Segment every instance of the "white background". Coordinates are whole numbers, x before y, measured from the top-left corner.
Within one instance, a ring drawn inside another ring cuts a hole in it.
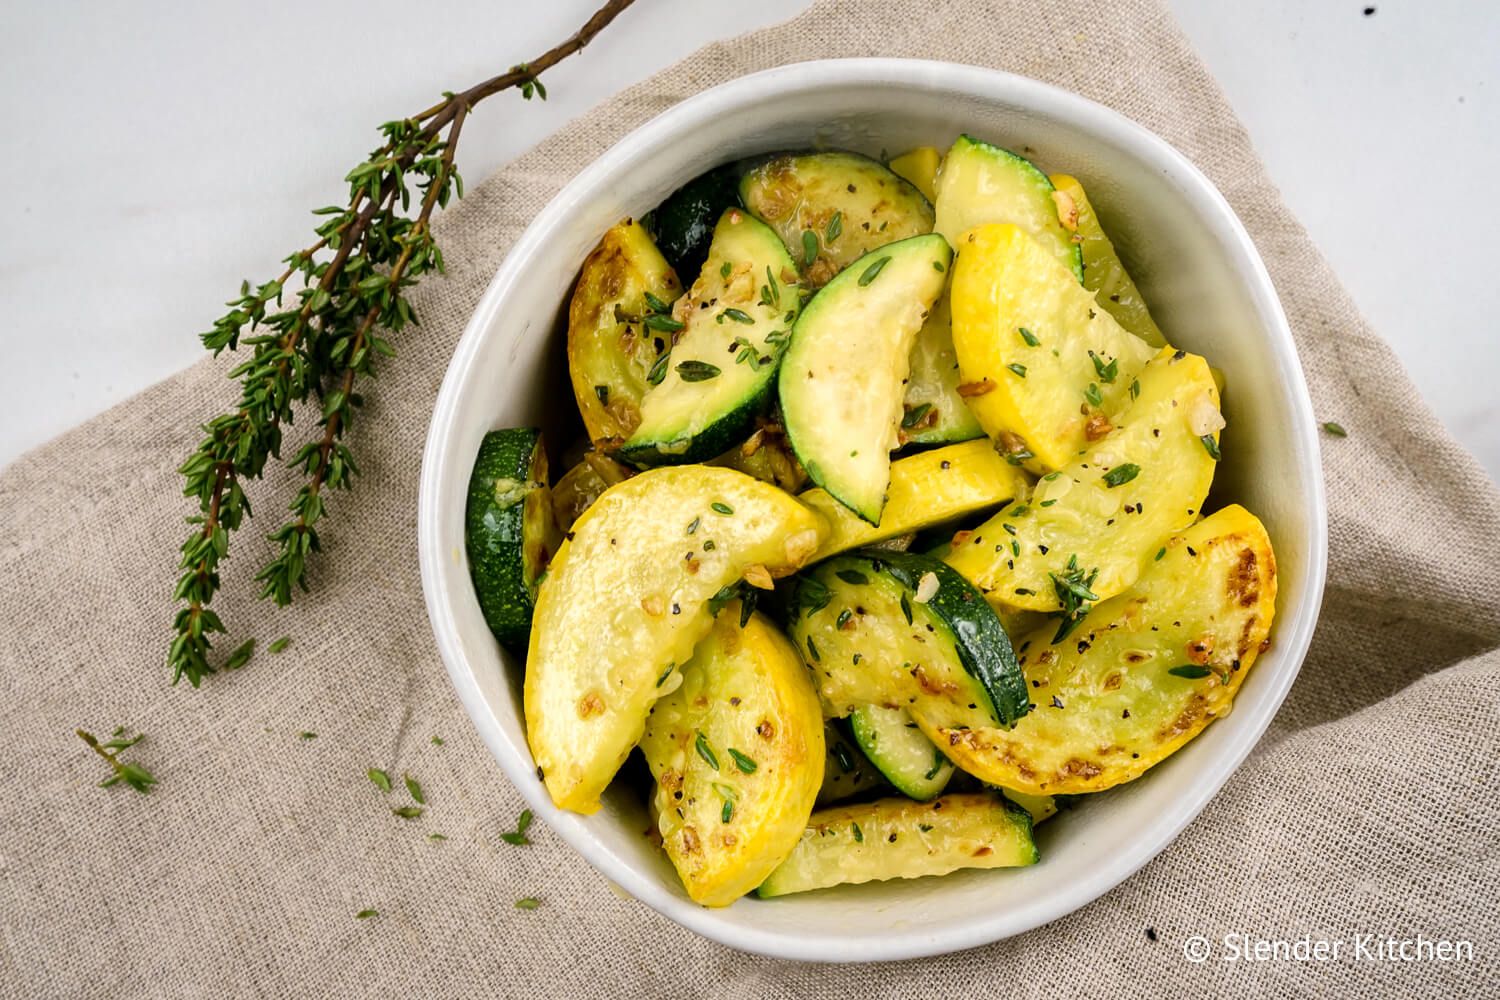
[[[0,237],[0,464],[198,358],[196,334],[212,322],[242,277],[267,278],[310,229],[308,209],[341,199],[341,175],[375,144],[375,125],[543,51],[581,25],[598,0],[319,3],[312,0],[201,3],[25,1],[0,6],[0,158],[12,211]],[[1492,246],[1500,236],[1500,4],[1488,0],[1172,0],[1184,28],[1244,121],[1280,189],[1448,427],[1499,475],[1500,276]],[[481,106],[465,131],[460,164],[474,182],[609,95],[715,40],[792,16],[806,0],[640,0],[583,57],[549,72],[546,104],[500,96]]]

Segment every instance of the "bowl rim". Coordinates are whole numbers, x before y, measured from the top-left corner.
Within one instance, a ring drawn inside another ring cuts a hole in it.
[[[909,959],[956,952],[1007,938],[1066,916],[1112,890],[1166,848],[1221,789],[1261,739],[1303,665],[1321,605],[1327,566],[1327,508],[1313,408],[1292,335],[1268,272],[1249,235],[1221,192],[1181,153],[1152,132],[1115,111],[1070,91],[1005,71],[932,60],[853,58],[797,62],[734,78],[679,102],[627,134],[572,178],[526,227],[501,263],[463,331],[438,392],[423,453],[418,508],[418,548],[423,590],[433,636],[459,700],[491,753],[532,811],[609,881],[673,921],[712,940],[741,951],[801,961],[861,962]],[[780,92],[863,83],[958,91],[983,99],[1002,100],[1064,119],[1169,171],[1201,224],[1209,227],[1244,280],[1256,310],[1264,320],[1277,370],[1292,400],[1291,431],[1297,446],[1295,458],[1310,488],[1305,588],[1296,606],[1279,610],[1277,645],[1290,664],[1257,703],[1235,713],[1252,719],[1222,751],[1213,771],[1178,797],[1151,830],[1155,834],[1110,854],[1092,873],[1004,912],[977,916],[972,922],[934,934],[891,931],[854,939],[801,932],[793,935],[742,924],[729,916],[733,908],[707,910],[669,891],[655,876],[616,854],[591,831],[587,817],[557,809],[535,777],[524,739],[516,746],[491,711],[462,652],[451,600],[437,510],[444,468],[453,458],[445,447],[460,409],[460,383],[531,255],[542,249],[549,232],[609,180],[620,163],[666,140],[694,122],[730,113],[754,94],[757,101]]]

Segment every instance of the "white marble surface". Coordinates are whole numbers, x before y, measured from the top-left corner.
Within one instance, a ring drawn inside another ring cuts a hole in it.
[[[415,5],[399,0],[366,0],[357,6],[271,0],[190,5],[147,0],[124,5],[22,2],[0,5],[0,156],[14,212],[0,242],[0,298],[5,304],[0,371],[0,464],[196,359],[196,338],[243,276],[263,277],[308,229],[307,209],[340,197],[339,177],[374,143],[373,125],[541,51],[582,22],[597,0],[524,4],[481,0]],[[1370,318],[1393,344],[1439,415],[1495,474],[1500,474],[1500,427],[1493,388],[1500,292],[1486,247],[1500,227],[1500,199],[1492,194],[1500,164],[1500,5],[1474,1],[1172,0],[1184,27],[1244,118],[1276,181]],[[758,0],[755,4],[652,0],[628,12],[579,60],[548,73],[548,103],[497,100],[481,107],[465,134],[462,159],[467,176],[477,179],[598,101],[713,40],[791,16],[806,0]],[[375,75],[348,72],[350,51],[383,68]]]

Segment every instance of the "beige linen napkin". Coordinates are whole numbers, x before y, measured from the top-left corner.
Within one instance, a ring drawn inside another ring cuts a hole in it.
[[[257,530],[244,531],[226,571],[223,617],[263,640],[251,666],[192,688],[169,689],[162,660],[184,504],[174,467],[196,442],[195,423],[232,401],[223,363],[199,364],[24,458],[0,477],[0,774],[8,801],[0,819],[0,994],[11,997],[284,996],[1128,996],[1479,996],[1496,987],[1500,890],[1500,652],[1500,497],[1474,461],[1442,431],[1275,192],[1225,101],[1158,0],[931,0],[878,3],[826,0],[794,22],[709,48],[597,109],[481,185],[440,221],[450,275],[419,290],[423,326],[405,335],[352,440],[365,472],[355,493],[333,497],[313,591],[284,613],[252,599],[248,579],[263,553]],[[1052,926],[973,952],[895,965],[829,968],[764,960],[709,943],[616,893],[549,830],[534,826],[529,848],[500,842],[522,807],[456,703],[430,637],[418,583],[414,519],[420,450],[438,382],[471,309],[516,235],[569,177],[630,128],[713,83],[778,64],[825,56],[929,57],[1002,68],[1054,83],[1118,109],[1185,151],[1225,193],[1263,252],[1291,320],[1320,419],[1338,419],[1351,436],[1324,442],[1333,539],[1327,598],[1310,657],[1271,731],[1224,790],[1168,851],[1108,896]],[[1183,941],[1231,932],[1275,938],[1381,936],[1471,939],[1475,960],[1461,963],[1186,963]],[[162,779],[151,796],[95,787],[102,766],[71,733],[76,726],[107,732],[121,722],[151,734],[132,754]],[[371,765],[418,777],[430,803],[423,819],[403,822],[363,775]],[[268,531],[290,486],[279,473],[254,491]],[[285,632],[294,641],[277,657],[263,646]],[[521,896],[541,897],[539,910],[515,909]],[[287,447],[314,431],[299,424]]]

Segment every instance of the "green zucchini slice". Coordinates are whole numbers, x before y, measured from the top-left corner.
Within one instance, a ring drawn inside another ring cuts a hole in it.
[[[740,182],[740,199],[749,210],[774,228],[802,269],[807,287],[818,289],[855,260],[877,247],[933,231],[934,209],[917,188],[875,160],[848,151],[778,155],[746,172]]]
[[[850,265],[813,297],[797,320],[777,384],[788,439],[812,481],[869,523],[878,525],[890,480],[890,453],[898,446],[903,412],[902,405],[912,345],[942,290],[952,251],[942,237],[930,233],[885,246]]]
[[[902,437],[904,443],[926,446],[957,443],[985,437],[984,430],[958,391],[961,380],[951,327],[951,308],[946,291],[937,301],[918,334],[909,357],[909,372],[903,404]]]
[[[938,180],[935,229],[957,247],[961,236],[976,225],[1005,222],[1018,226],[1056,255],[1081,282],[1083,277],[1082,252],[1078,242],[1060,220],[1052,181],[1030,161],[1012,152],[961,134],[945,157]]]
[[[649,220],[658,248],[679,275],[694,275],[700,270],[706,259],[716,223],[727,209],[739,206],[739,169],[730,164],[706,172],[683,185],[658,206],[651,215]]]
[[[685,298],[674,309],[674,344],[649,375],[653,385],[641,400],[640,422],[618,453],[619,458],[642,467],[703,462],[718,455],[745,438],[768,399],[774,374],[800,310],[793,263],[775,233],[743,210],[731,208],[724,213],[717,224],[704,268]]]
[[[810,668],[827,716],[841,718],[869,705],[900,709],[920,708],[925,718],[955,719],[949,728],[1009,726],[1030,710],[1025,679],[997,615],[974,587],[942,562],[919,554],[865,549],[828,559],[799,575],[790,605],[788,631]]]
[[[757,895],[768,898],[844,884],[947,874],[965,868],[985,869],[1030,866],[1039,860],[1029,813],[1001,797],[987,793],[951,794],[926,803],[894,798],[815,811],[797,846],[758,888]]]
[[[846,800],[874,789],[886,787],[884,776],[865,756],[857,743],[846,730],[842,720],[825,718],[825,742],[826,754],[822,785],[817,796],[817,805],[821,806]]]
[[[561,541],[548,485],[547,459],[540,431],[532,428],[494,430],[484,437],[470,479],[466,513],[466,545],[471,575],[485,620],[499,641],[509,647],[524,647],[528,637],[537,587]]]
[[[920,730],[904,708],[889,708],[877,705],[865,705],[855,709],[849,716],[851,733],[865,755],[896,789],[915,800],[924,801],[934,798],[945,789],[955,770],[954,766]]]

